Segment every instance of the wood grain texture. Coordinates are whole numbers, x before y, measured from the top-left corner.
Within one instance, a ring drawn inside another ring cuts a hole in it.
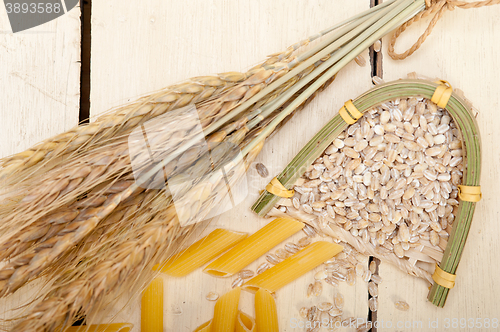
[[[384,281],[380,288],[380,300],[378,314],[379,321],[392,322],[394,327],[379,328],[379,331],[422,331],[429,330],[429,320],[434,321],[438,320],[439,326],[435,331],[445,331],[445,319],[461,318],[470,319],[500,319],[498,307],[495,303],[500,297],[500,288],[495,278],[500,272],[498,261],[500,227],[498,220],[500,209],[500,174],[498,170],[499,154],[498,150],[500,119],[497,111],[500,104],[499,86],[500,70],[498,66],[498,43],[500,32],[497,27],[500,16],[500,5],[487,8],[464,10],[458,9],[447,14],[437,25],[434,32],[418,51],[412,56],[403,61],[392,61],[388,55],[384,54],[384,79],[388,81],[404,77],[409,72],[414,72],[430,77],[448,80],[453,87],[462,89],[467,97],[479,111],[478,120],[482,143],[482,174],[481,185],[484,199],[478,203],[463,255],[457,271],[456,287],[451,290],[445,308],[437,308],[426,300],[428,290],[425,283],[407,276],[387,264],[381,263],[380,273]],[[404,34],[400,44],[396,45],[396,50],[403,51],[414,42],[427,23],[422,22],[411,28],[408,34]],[[394,301],[403,300],[410,304],[410,310],[405,313],[394,309]],[[459,323],[456,329],[448,329],[455,331],[486,331],[488,328],[461,328]],[[408,323],[407,327],[396,328],[397,322]],[[419,321],[424,325],[420,328],[416,325]]]
[[[1,158],[24,150],[44,139],[65,131],[78,124],[80,91],[80,10],[78,6],[65,15],[55,20],[20,33],[12,34],[4,5],[0,4],[0,151]],[[0,318],[5,319],[23,312],[10,310],[18,308],[35,295],[41,283],[35,281],[9,297],[0,299]]]
[[[44,139],[69,129],[78,124],[80,81],[80,16],[79,7],[75,8],[62,17],[26,31],[14,34],[11,31],[5,8],[0,4],[0,58],[2,62],[0,69],[0,158],[24,150]]]
[[[124,1],[93,2],[91,115],[95,116],[134,97],[194,76],[230,71],[243,71],[265,59],[266,55],[277,52],[302,39],[369,8],[369,1],[316,0],[307,2],[278,0],[274,1],[176,1],[166,2],[158,0],[149,1],[147,7],[137,0]],[[339,74],[337,80],[302,112],[294,116],[281,131],[267,142],[257,162],[262,162],[269,168],[270,177],[261,179],[253,167],[248,175],[249,195],[241,205],[214,220],[207,232],[217,226],[252,233],[266,224],[268,220],[258,218],[250,211],[250,207],[266,184],[285,167],[301,148],[338,110],[345,100],[355,97],[371,87],[370,66],[362,68],[352,63]],[[205,299],[207,292],[214,291],[223,294],[231,289],[232,279],[214,279],[199,270],[184,278],[169,278],[165,284],[165,331],[191,331],[212,317],[214,304]],[[314,272],[311,272],[277,292],[277,302],[281,331],[298,331],[290,326],[291,319],[300,319],[298,311],[301,307],[333,300],[334,288],[325,286],[323,295],[319,298],[306,298],[307,285],[313,280]],[[346,311],[349,315],[366,318],[368,314],[366,285],[360,281],[354,288],[343,284],[340,289],[346,300]],[[130,321],[137,327],[140,315],[134,302],[117,315],[116,321]],[[246,313],[254,316],[253,295],[243,291],[240,307]],[[265,260],[262,258],[248,267],[253,270]]]
[[[110,0],[93,2],[91,115],[95,116],[110,108],[133,99],[138,96],[193,76],[236,70],[244,71],[270,54],[281,50],[301,39],[368,8],[370,0],[314,0],[306,2],[278,0],[266,1],[193,0],[188,2],[151,0],[147,2]],[[437,321],[441,332],[446,318],[500,318],[495,304],[500,295],[500,288],[494,281],[500,269],[495,258],[500,246],[496,240],[500,231],[497,221],[500,214],[500,174],[497,166],[500,161],[498,150],[500,119],[496,112],[500,105],[498,92],[500,70],[497,66],[500,34],[496,26],[500,18],[500,6],[474,10],[456,10],[447,14],[421,49],[405,61],[393,62],[385,53],[383,59],[384,79],[388,81],[400,78],[413,71],[429,76],[446,79],[461,89],[480,111],[478,118],[483,144],[482,188],[483,199],[478,206],[458,273],[457,286],[452,290],[444,310],[436,308],[426,301],[427,289],[425,283],[405,275],[389,265],[382,263],[380,273],[384,280],[380,287],[378,322],[391,322],[391,328],[378,327],[380,331],[426,331],[430,320]],[[79,79],[79,11],[75,9],[65,16],[25,33],[9,35],[5,12],[0,5],[0,83],[0,157],[20,151],[45,138],[68,129],[78,121]],[[296,154],[305,143],[334,115],[345,100],[356,97],[371,87],[370,68],[349,64],[329,88],[268,141],[258,160],[269,168],[270,174],[266,179],[259,177],[253,166],[248,174],[249,196],[241,205],[214,220],[200,235],[219,227],[252,233],[269,221],[253,216],[250,207],[259,192]],[[165,278],[165,331],[190,331],[212,317],[214,303],[204,299],[211,290],[222,294],[230,290],[232,279],[214,279],[200,270],[184,278]],[[290,325],[291,319],[299,319],[298,308],[332,300],[334,289],[326,286],[321,298],[306,298],[306,287],[314,278],[311,272],[279,291],[277,301],[282,331],[298,331]],[[132,322],[138,332],[140,324],[140,299],[136,297],[127,303],[125,297],[106,310],[101,321]],[[367,317],[367,287],[359,278],[356,286],[341,285],[340,291],[346,298],[345,313],[357,317]],[[20,292],[0,301],[0,316],[5,317],[37,288],[30,286]],[[253,295],[242,291],[241,309],[254,316]],[[417,31],[413,27],[396,48],[402,50],[416,39]],[[404,300],[412,306],[408,312],[396,311],[394,301]],[[422,326],[405,327],[404,322],[420,322]],[[248,267],[254,270],[262,262],[262,258]],[[303,235],[299,233],[290,240],[295,240]],[[463,331],[483,329],[459,329]]]

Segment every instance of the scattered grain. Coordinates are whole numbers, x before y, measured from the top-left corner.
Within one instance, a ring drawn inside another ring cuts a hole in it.
[[[373,297],[368,300],[370,311],[375,312],[378,310],[378,299],[375,297]]]
[[[252,277],[256,274],[251,270],[245,269],[246,270],[241,270],[239,273],[239,277],[243,279],[247,279]]]
[[[206,295],[206,299],[209,301],[215,301],[219,298],[219,294],[215,292],[210,292]]]
[[[267,168],[264,164],[260,163],[256,163],[255,167],[258,173],[261,177],[265,178],[269,176],[269,172]]]
[[[240,277],[238,276],[232,283],[232,288],[239,287],[243,284],[244,280]]]
[[[372,281],[371,280],[368,284],[368,289],[370,296],[375,297],[379,296],[378,295],[378,288],[377,284],[376,284]]]
[[[362,67],[366,66],[366,61],[364,57],[361,54],[359,55],[355,58],[356,65],[357,64],[361,67]]]
[[[260,274],[270,268],[269,264],[265,262],[260,265],[259,266],[256,271],[257,274]]]
[[[396,309],[403,311],[408,311],[410,307],[409,304],[404,301],[398,301],[394,303]]]
[[[315,281],[315,283],[313,285],[313,290],[314,296],[318,297],[319,296],[322,294],[323,286],[322,288],[322,283],[319,281]]]

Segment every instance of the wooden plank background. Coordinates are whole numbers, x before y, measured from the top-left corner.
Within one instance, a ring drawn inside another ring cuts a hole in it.
[[[4,5],[0,5],[0,158],[25,150],[40,141],[69,129],[78,124],[80,96],[80,10],[79,5],[62,17],[26,31],[12,34]],[[37,291],[37,284],[33,283],[6,298],[0,299],[0,314],[2,318],[11,317],[14,313],[10,309],[20,306]]]
[[[253,1],[195,0],[189,2],[152,0],[147,2],[110,0],[94,2],[92,7],[91,104],[90,115],[94,116],[143,94],[190,77],[228,71],[244,71],[271,54],[369,7],[370,0]],[[416,71],[427,76],[447,79],[453,86],[460,87],[480,111],[478,118],[483,141],[483,200],[479,203],[457,278],[457,286],[451,292],[445,309],[435,308],[426,301],[427,290],[424,283],[403,274],[387,264],[381,264],[380,271],[384,281],[380,288],[378,320],[392,323],[393,327],[378,329],[386,331],[425,331],[429,320],[438,320],[441,328],[446,318],[500,318],[495,304],[500,295],[500,287],[494,281],[500,270],[494,258],[500,248],[497,239],[500,229],[497,220],[500,210],[498,151],[500,117],[495,112],[500,105],[498,59],[500,30],[494,28],[500,18],[500,6],[476,10],[456,10],[446,15],[424,46],[413,57],[401,62],[392,61],[384,52],[382,63],[384,80],[403,78],[409,72]],[[24,33],[10,34],[5,12],[0,5],[0,83],[0,157],[21,151],[41,140],[76,125],[79,111],[79,76],[80,32],[79,9],[75,9],[65,16]],[[252,168],[249,174],[249,197],[237,208],[215,219],[207,232],[217,226],[253,233],[268,221],[253,216],[249,209],[257,194],[274,175],[278,174],[307,141],[334,115],[345,100],[355,97],[371,87],[371,68],[349,64],[338,76],[335,82],[266,144],[258,160],[269,168],[270,178],[261,179]],[[198,272],[181,279],[165,279],[165,331],[190,331],[211,317],[214,304],[204,299],[209,290],[222,294],[230,289],[231,280],[215,279]],[[315,273],[311,272],[277,293],[281,331],[297,331],[289,325],[292,318],[299,319],[298,308],[331,299],[335,289],[326,287],[321,299],[306,299],[306,288]],[[353,316],[366,318],[368,313],[366,285],[359,280],[355,287],[341,285],[340,292],[346,297],[346,311]],[[126,300],[120,301],[110,310],[116,321],[126,321],[135,324],[134,331],[140,331],[140,303],[136,298],[120,311]],[[33,290],[31,288],[0,301],[0,313],[3,317]],[[253,316],[253,295],[242,293],[242,309]],[[416,38],[424,23],[405,36],[397,49],[401,50]],[[396,311],[393,302],[404,299],[412,308],[407,312]],[[422,327],[395,327],[398,322],[424,322]],[[460,331],[481,331],[476,328],[459,328]],[[254,269],[262,260],[249,266]]]
[[[500,31],[497,27],[500,19],[500,7],[495,7],[466,10],[457,9],[446,14],[422,48],[413,56],[403,61],[394,61],[384,54],[383,66],[385,79],[389,81],[403,77],[409,72],[414,71],[431,78],[435,77],[449,81],[453,87],[461,89],[479,111],[478,120],[482,143],[482,170],[481,185],[484,199],[478,203],[468,238],[457,273],[456,287],[451,290],[445,308],[438,308],[426,301],[427,289],[425,284],[407,277],[402,273],[388,264],[380,264],[380,274],[384,280],[382,284],[378,316],[379,321],[391,321],[396,326],[398,322],[407,323],[406,328],[379,328],[380,331],[430,331],[429,322],[438,320],[439,328],[434,331],[487,331],[493,328],[479,327],[462,327],[459,323],[456,329],[445,329],[447,322],[453,323],[453,319],[466,319],[468,325],[471,319],[484,323],[484,319],[500,319],[500,312],[495,303],[500,297],[500,287],[493,277],[500,273],[496,252],[500,249],[498,238],[500,231],[498,220],[500,208],[500,175],[498,169],[499,152],[498,148],[500,121],[500,117],[496,110],[500,105],[500,95],[496,92],[500,86],[500,69],[496,64],[499,59],[497,42],[500,38]],[[425,24],[418,24],[418,28],[410,28],[409,33],[401,38],[402,43],[395,48],[400,51],[405,51],[423,30]],[[394,309],[393,302],[403,299],[410,304],[410,311],[402,312]],[[418,322],[422,322],[422,328],[418,327]],[[383,42],[388,45],[388,37]]]
[[[190,77],[228,71],[244,71],[265,59],[266,55],[279,51],[304,38],[328,27],[369,7],[369,1],[342,2],[319,0],[291,4],[287,0],[269,1],[222,1],[171,2],[167,5],[161,0],[150,1],[148,6],[139,6],[139,1],[133,0],[126,6],[119,6],[119,1],[93,2],[91,115],[95,115],[132,97],[155,90]],[[370,66],[361,68],[353,63],[348,66],[328,89],[286,125],[280,133],[267,142],[257,161],[266,164],[271,174],[267,179],[260,178],[253,169],[248,176],[250,180],[249,196],[237,209],[227,212],[211,225],[253,233],[269,221],[258,218],[248,209],[272,177],[279,173],[301,148],[337,111],[345,98],[353,98],[371,87]],[[212,317],[214,303],[204,299],[210,290],[223,294],[229,290],[233,279],[213,279],[200,271],[181,279],[165,279],[165,331],[191,331]],[[326,289],[321,299],[306,299],[306,287],[313,279],[314,271],[278,292],[280,326],[283,331],[294,331],[289,327],[291,318],[299,319],[298,310],[303,306],[332,299],[334,288]],[[366,317],[368,312],[366,296],[356,296],[367,293],[366,286],[361,282],[354,288],[344,285],[340,290],[346,298],[346,311],[353,316]],[[139,322],[140,305],[136,302],[119,314],[117,321],[133,318],[134,324]],[[243,291],[241,309],[253,316],[253,296]],[[355,84],[344,84],[351,74],[360,79]],[[263,259],[249,266],[254,270]]]
[[[38,142],[51,136],[67,130],[78,124],[80,89],[80,20],[79,7],[59,18],[37,27],[12,35],[5,7],[0,4],[0,87],[0,156],[4,156],[23,151]]]

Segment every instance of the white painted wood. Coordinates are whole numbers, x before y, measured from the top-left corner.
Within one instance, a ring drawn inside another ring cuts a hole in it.
[[[315,0],[306,2],[274,1],[213,1],[170,2],[151,0],[146,4],[133,0],[125,2],[115,0],[93,3],[92,60],[92,116],[141,95],[192,76],[235,70],[244,70],[264,59],[265,55],[281,50],[294,42],[367,8],[368,1]],[[445,309],[437,309],[426,301],[427,290],[425,284],[401,273],[387,264],[382,264],[380,273],[385,280],[380,288],[379,321],[391,321],[394,327],[379,330],[426,331],[428,321],[439,319],[441,331],[445,318],[499,318],[495,303],[500,294],[500,289],[494,281],[500,270],[494,257],[500,246],[496,240],[499,229],[496,220],[500,206],[498,185],[500,177],[497,167],[500,118],[494,113],[500,107],[500,98],[497,93],[500,71],[497,66],[499,32],[495,27],[500,17],[500,8],[491,7],[483,9],[450,12],[438,25],[432,36],[414,56],[402,62],[394,62],[384,55],[384,75],[386,80],[398,79],[412,71],[449,80],[453,85],[461,88],[480,111],[478,119],[483,141],[483,200],[478,205],[466,248],[458,272],[457,286],[452,290]],[[76,124],[78,116],[79,52],[79,16],[75,9],[69,14],[26,33],[14,34],[0,33],[0,81],[3,87],[0,91],[0,156],[20,151],[45,138],[68,129]],[[283,129],[268,142],[258,160],[268,166],[271,175],[265,180],[251,172],[250,196],[238,208],[223,215],[212,224],[253,233],[267,221],[256,217],[248,210],[257,194],[273,176],[277,174],[324,123],[333,116],[344,101],[355,97],[371,87],[369,67],[360,68],[352,63],[340,73],[336,81],[301,113],[296,115]],[[215,279],[204,275],[200,271],[180,280],[166,279],[165,305],[165,331],[190,331],[211,317],[213,305],[204,299],[207,292],[216,291],[222,294],[230,289],[231,280]],[[282,331],[295,331],[289,325],[290,319],[298,318],[299,307],[331,298],[333,290],[328,288],[321,299],[307,299],[304,292],[314,273],[310,273],[277,293]],[[346,311],[357,317],[364,317],[367,311],[365,287],[359,283],[355,288],[344,286],[340,289],[346,298]],[[140,305],[135,299],[117,315],[115,321],[128,321],[140,327]],[[21,303],[23,295],[15,295],[0,302],[2,317],[7,315],[6,310]],[[394,326],[399,321],[422,321],[423,328],[398,328]],[[395,300],[406,300],[412,308],[407,313],[392,308]],[[252,296],[243,294],[242,309],[252,315]],[[5,10],[0,6],[0,31],[7,31]],[[400,50],[416,38],[414,33],[404,36]],[[114,305],[115,313],[124,304],[122,300]],[[176,307],[182,308],[182,315],[173,315]]]
[[[112,107],[131,100],[136,96],[158,89],[190,77],[228,71],[243,71],[265,59],[266,55],[277,52],[302,39],[368,8],[369,1],[314,0],[305,2],[280,0],[238,1],[149,1],[147,6],[137,0],[124,1],[93,2],[91,115],[95,116]],[[265,179],[260,178],[253,168],[248,176],[250,180],[249,197],[237,208],[222,215],[211,227],[217,225],[240,231],[255,232],[269,221],[257,218],[250,210],[251,205],[268,182],[283,169],[309,139],[336,113],[345,100],[355,97],[371,87],[369,66],[362,68],[353,63],[345,68],[334,83],[304,110],[292,118],[280,132],[268,141],[258,160],[269,168],[270,176]],[[209,290],[222,294],[230,290],[231,279],[215,279],[198,271],[182,279],[166,279],[165,293],[165,331],[191,331],[212,317],[214,304],[204,299]],[[313,271],[276,293],[282,332],[302,330],[290,327],[290,319],[299,319],[298,310],[302,306],[333,299],[333,287],[326,288],[320,299],[306,299],[306,287],[313,279]],[[366,285],[360,282],[356,287],[342,286],[341,291],[345,297],[346,311],[353,316],[366,318],[368,312]],[[139,301],[135,301],[125,308],[114,320],[133,322],[138,332],[140,323]],[[253,295],[243,292],[241,307],[246,312],[253,316]],[[178,307],[182,309],[182,315],[174,314]],[[254,269],[263,259],[249,266]]]
[[[0,157],[23,151],[38,142],[51,136],[69,129],[78,124],[80,81],[80,8],[75,8],[67,14],[47,23],[20,33],[12,34],[4,6],[0,5],[0,58],[2,62],[0,68]]]
[[[428,290],[425,283],[407,276],[387,264],[381,264],[380,273],[384,281],[380,288],[380,300],[378,314],[379,321],[392,322],[393,328],[379,328],[379,331],[429,331],[429,320],[434,321],[439,320],[439,327],[432,331],[445,331],[445,319],[461,318],[478,320],[500,318],[497,302],[500,297],[500,288],[495,278],[500,274],[498,260],[500,227],[498,221],[500,202],[500,175],[498,171],[498,150],[500,119],[497,111],[500,105],[500,98],[498,91],[500,80],[500,70],[498,66],[498,43],[500,32],[496,27],[500,17],[500,5],[487,8],[466,10],[457,9],[446,14],[426,43],[411,57],[403,61],[393,61],[384,53],[384,79],[388,81],[400,78],[413,71],[432,78],[436,77],[447,80],[455,87],[461,89],[479,111],[478,121],[482,142],[482,184],[483,200],[477,206],[473,222],[457,274],[456,287],[451,290],[445,308],[437,308],[426,300]],[[415,40],[426,24],[422,23],[401,38],[402,43],[396,47],[401,52]],[[398,300],[403,300],[409,303],[411,308],[407,313],[395,310],[393,303]],[[459,323],[457,331],[487,331],[493,328],[461,328]],[[404,327],[404,322],[420,322],[424,325],[421,329],[416,324]],[[396,327],[397,322],[402,322],[403,328]]]
[[[78,124],[80,91],[80,10],[79,6],[55,20],[23,32],[12,34],[5,9],[2,3],[0,9],[0,142],[0,157],[23,151],[38,142],[69,129]],[[22,313],[22,311],[11,311],[23,305],[34,296],[39,288],[39,282],[33,282],[10,296],[0,299],[0,318],[4,319]]]

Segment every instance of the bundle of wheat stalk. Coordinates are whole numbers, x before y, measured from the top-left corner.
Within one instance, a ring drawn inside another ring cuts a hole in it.
[[[0,160],[0,248],[3,265],[0,270],[0,296],[7,296],[35,278],[45,276],[50,282],[33,304],[7,326],[14,331],[52,331],[65,328],[83,314],[90,323],[104,305],[124,292],[138,291],[154,278],[151,267],[171,255],[201,221],[214,213],[210,211],[223,200],[228,185],[238,182],[248,164],[256,157],[267,138],[283,124],[294,111],[301,108],[332,81],[338,71],[381,37],[425,9],[425,0],[391,0],[293,45],[283,52],[271,55],[266,61],[245,73],[230,72],[216,76],[198,77],[151,94],[132,103],[115,109],[88,125],[80,126],[42,142],[28,150]],[[197,122],[186,121],[193,113],[186,106],[196,107]],[[141,133],[153,142],[142,142],[133,134]],[[171,187],[172,181],[176,183],[175,193]],[[316,40],[308,49],[301,48]]]
[[[363,13],[294,45],[283,52],[272,55],[265,62],[246,73],[227,73],[212,77],[198,77],[144,97],[133,103],[119,108],[85,126],[81,126],[47,140],[26,151],[1,160],[0,176],[3,182],[0,206],[0,231],[1,259],[5,262],[0,271],[0,296],[7,296],[38,276],[45,275],[50,282],[31,307],[20,315],[10,326],[15,331],[52,331],[66,327],[83,315],[90,323],[104,305],[125,291],[140,290],[154,275],[151,267],[172,255],[178,246],[224,198],[225,189],[238,181],[247,166],[258,154],[266,139],[298,109],[302,107],[333,80],[339,70],[377,40],[422,8],[422,4],[411,0],[392,1]],[[301,47],[323,36],[321,40],[302,52]],[[193,113],[189,105],[196,107],[195,117],[199,121],[188,121]],[[139,139],[141,131],[148,142],[142,144]],[[233,152],[228,146],[237,147],[238,153]],[[169,183],[165,187],[165,173]]]

